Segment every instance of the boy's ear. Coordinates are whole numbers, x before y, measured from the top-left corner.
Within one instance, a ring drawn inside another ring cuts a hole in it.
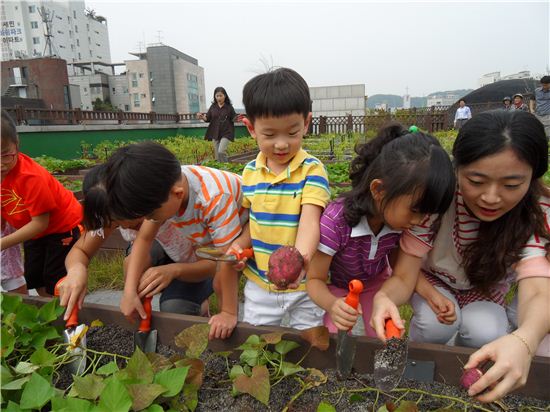
[[[251,122],[249,118],[245,117],[242,120],[242,121],[245,125],[250,135],[255,139],[256,139],[256,135],[253,123]]]
[[[309,131],[309,126],[312,119],[312,112],[309,112],[305,120],[304,134],[307,134],[308,129]]]
[[[172,188],[171,190],[173,194],[177,196],[178,199],[183,199],[183,198],[185,194],[185,190],[183,186],[181,185],[175,184]]]
[[[383,183],[381,179],[373,179],[370,184],[370,191],[373,198],[374,199],[378,201],[382,200],[385,194],[385,191],[383,187]]]

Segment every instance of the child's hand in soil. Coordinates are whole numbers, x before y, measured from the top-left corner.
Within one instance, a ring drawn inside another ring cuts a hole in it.
[[[435,289],[428,295],[426,299],[428,304],[435,314],[439,322],[443,324],[451,325],[456,321],[457,317],[454,303],[449,299],[439,292]]]
[[[60,301],[60,305],[67,308],[63,318],[66,322],[72,312],[76,304],[80,310],[82,308],[83,302],[87,292],[87,282],[88,278],[85,270],[84,273],[78,273],[75,271],[71,271],[67,275],[64,281],[59,284],[58,289]]]
[[[357,310],[352,307],[345,302],[345,298],[337,298],[334,302],[330,309],[329,313],[333,322],[336,327],[340,330],[348,331],[354,326],[357,321],[358,317],[362,312],[360,303]]]
[[[234,329],[237,323],[237,316],[223,311],[211,317],[209,321],[210,329],[209,335],[209,339],[225,339],[229,337]]]
[[[121,299],[120,308],[122,313],[129,321],[134,322],[134,317],[136,311],[142,319],[146,319],[147,316],[142,304],[141,300],[137,293],[124,291]]]
[[[159,293],[167,287],[177,276],[177,264],[169,264],[160,266],[152,267],[146,270],[140,279],[140,282],[138,288],[139,297],[142,298],[146,296],[151,297]]]
[[[501,398],[510,392],[526,384],[531,362],[531,357],[524,344],[518,337],[508,334],[483,346],[471,355],[468,361],[464,366],[465,369],[478,367],[489,360],[494,363],[482,376],[480,379],[470,386],[468,393],[471,396],[475,396],[481,402],[487,403],[492,402]],[[521,332],[515,331],[521,336]]]

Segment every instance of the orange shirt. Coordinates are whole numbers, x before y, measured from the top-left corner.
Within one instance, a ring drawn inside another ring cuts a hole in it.
[[[47,229],[36,236],[35,239],[54,233],[62,233],[70,230],[77,226],[82,221],[82,207],[72,192],[67,189],[45,169],[25,154],[19,152],[17,164],[7,175],[1,183],[1,216],[15,228],[18,229],[30,222],[32,217],[41,215],[49,212],[49,223]]]

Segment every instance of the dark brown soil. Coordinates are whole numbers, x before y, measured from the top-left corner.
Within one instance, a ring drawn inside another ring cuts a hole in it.
[[[322,370],[328,379],[326,384],[307,390],[289,407],[289,411],[315,412],[320,401],[327,402],[334,406],[338,412],[375,411],[387,401],[396,400],[401,397],[408,400],[418,401],[419,411],[427,411],[450,406],[454,402],[440,397],[460,398],[472,405],[472,399],[468,397],[465,391],[459,388],[439,383],[424,383],[410,380],[402,381],[397,389],[391,393],[391,397],[365,388],[374,386],[372,375],[363,375],[353,374],[345,381],[338,380],[335,370]],[[199,403],[196,411],[231,412],[281,411],[301,389],[299,382],[294,378],[288,378],[271,388],[269,409],[249,395],[232,396],[225,359],[206,351],[202,357],[205,364],[204,381],[199,394]],[[99,328],[90,328],[87,335],[87,346],[95,350],[116,353],[129,357],[133,351],[133,333],[116,326],[106,326]],[[543,410],[550,406],[550,402],[514,395],[510,395],[498,404],[482,405],[486,410],[497,411]],[[165,345],[158,345],[157,351],[167,357],[177,352]],[[67,387],[70,382],[70,376],[65,373],[56,385],[61,388]],[[456,401],[453,406],[459,410],[477,410]],[[102,363],[107,363],[113,359],[105,358]],[[353,389],[359,392],[348,392]],[[530,406],[534,409],[523,409]],[[438,398],[430,394],[436,394]]]

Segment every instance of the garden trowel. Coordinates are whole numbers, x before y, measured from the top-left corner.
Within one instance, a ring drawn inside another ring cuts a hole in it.
[[[336,358],[337,370],[341,378],[345,379],[350,375],[354,362],[356,347],[356,338],[351,335],[351,330],[347,331],[339,330],[337,339]],[[359,280],[355,279],[349,282],[349,292],[345,299],[345,303],[357,310],[359,300],[359,296],[363,289],[363,283]]]
[[[374,358],[374,379],[376,387],[381,390],[387,392],[393,390],[399,384],[405,369],[407,362],[407,354],[408,348],[406,339],[401,339],[401,331],[395,325],[391,318],[386,320],[385,327],[386,344],[384,348],[375,351]]]
[[[134,341],[135,347],[140,349],[144,353],[149,353],[156,352],[157,340],[157,330],[151,330],[152,297],[145,297],[143,301],[143,306],[146,313],[146,318],[140,320],[139,330],[135,332],[134,337]]]
[[[75,304],[69,318],[66,322],[63,334],[63,339],[68,345],[67,350],[70,355],[70,361],[67,365],[72,375],[80,375],[86,370],[86,334],[88,327],[84,324],[78,324],[78,304]],[[58,286],[65,280],[65,276],[56,283],[54,290],[54,295],[59,297],[59,293]]]
[[[201,247],[196,250],[196,255],[201,258],[210,260],[228,262],[237,262],[245,258],[250,258],[254,256],[254,252],[252,248],[245,249],[240,253],[233,251],[226,253],[214,247]]]

